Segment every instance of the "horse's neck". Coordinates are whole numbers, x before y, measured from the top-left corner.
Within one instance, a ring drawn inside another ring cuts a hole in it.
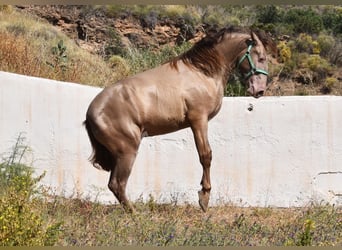
[[[223,55],[224,57],[224,63],[225,67],[222,68],[222,74],[220,77],[222,80],[222,84],[226,87],[229,78],[235,69],[237,64],[236,63],[239,55],[243,51],[246,46],[244,41],[249,37],[248,35],[244,34],[235,35],[233,34],[220,44],[218,48]]]

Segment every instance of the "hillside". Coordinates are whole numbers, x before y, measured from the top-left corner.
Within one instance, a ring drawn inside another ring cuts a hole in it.
[[[14,33],[15,38],[23,37],[23,43],[28,43],[31,48],[40,41],[40,46],[50,58],[45,60],[55,72],[41,75],[45,77],[94,85],[105,86],[123,77],[154,66],[187,49],[195,42],[204,36],[206,29],[214,27],[221,27],[231,24],[243,26],[255,26],[266,30],[278,44],[279,57],[270,64],[271,81],[267,95],[291,95],[342,94],[342,8],[337,6],[309,6],[304,7],[286,6],[183,6],[176,5],[160,6],[121,6],[54,6],[19,6],[2,9],[0,17],[11,23],[0,27],[0,36],[7,35],[1,40],[9,40]],[[232,82],[232,88],[227,91],[227,95],[244,95],[244,89],[235,77]],[[29,30],[29,26],[22,27],[26,18],[45,26],[39,32]],[[0,70],[16,71],[2,63]],[[88,59],[80,58],[74,54],[86,54]],[[43,57],[40,55],[32,55],[33,59]],[[51,34],[56,34],[51,45]],[[96,79],[96,75],[101,75],[101,80]],[[0,53],[7,49],[0,47]],[[69,76],[65,73],[72,69]],[[84,67],[90,70],[85,73]]]

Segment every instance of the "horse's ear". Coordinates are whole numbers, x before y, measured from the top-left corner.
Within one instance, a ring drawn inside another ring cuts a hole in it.
[[[254,43],[254,45],[258,44],[259,41],[260,43],[260,41],[257,35],[253,32],[251,32],[251,39]]]
[[[253,40],[258,41],[260,41],[265,47],[272,55],[272,56],[276,57],[278,52],[277,51],[277,45],[270,35],[265,32],[261,30],[255,30],[251,32],[251,36]]]

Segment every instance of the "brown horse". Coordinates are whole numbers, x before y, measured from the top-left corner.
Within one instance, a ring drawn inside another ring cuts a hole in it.
[[[91,103],[87,111],[85,125],[94,151],[91,160],[94,166],[111,172],[108,186],[118,200],[127,210],[132,211],[133,207],[126,196],[125,189],[142,138],[146,136],[153,136],[173,132],[188,127],[192,129],[203,172],[201,183],[202,189],[199,193],[199,203],[203,211],[207,211],[211,187],[210,170],[212,154],[207,135],[208,121],[216,115],[221,107],[224,90],[231,72],[237,68],[244,77],[248,87],[248,92],[256,98],[262,96],[266,88],[268,64],[266,50],[267,41],[257,33],[231,27],[225,28],[214,34],[209,34],[193,46],[190,50],[162,65],[130,77],[102,90]]]

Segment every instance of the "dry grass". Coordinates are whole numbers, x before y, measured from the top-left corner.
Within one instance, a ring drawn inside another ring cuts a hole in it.
[[[282,246],[287,245],[342,246],[342,231],[341,210],[328,206],[309,206],[305,208],[244,208],[226,205],[211,208],[207,213],[203,213],[197,206],[186,205],[182,206],[171,204],[157,204],[152,201],[145,203],[138,202],[134,204],[137,209],[135,214],[126,214],[121,207],[116,205],[108,206],[77,199],[67,199],[56,197],[54,203],[48,204],[48,209],[54,218],[64,222],[56,245],[70,246]]]
[[[113,69],[102,60],[99,56],[93,55],[83,50],[77,46],[75,42],[50,25],[35,18],[18,13],[14,11],[0,11],[0,70],[33,76],[78,83],[96,86],[106,86],[118,80],[121,76],[117,75]],[[52,54],[53,47],[56,47],[61,40],[66,47],[64,62],[58,61],[58,55]]]

